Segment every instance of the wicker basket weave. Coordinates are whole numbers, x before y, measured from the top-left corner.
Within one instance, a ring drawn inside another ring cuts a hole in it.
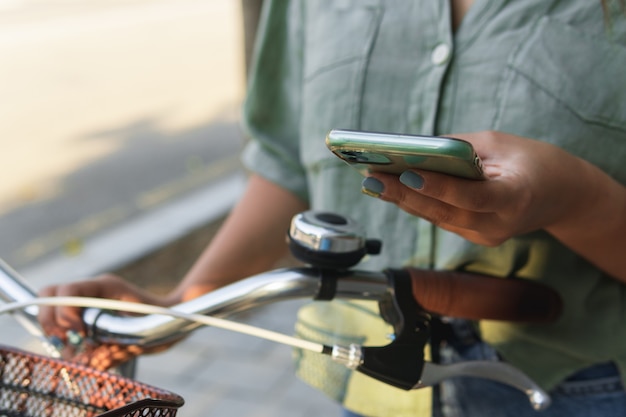
[[[175,417],[179,407],[183,405],[183,399],[176,394],[107,372],[98,371],[88,367],[11,348],[0,346],[0,417],[93,417],[97,416],[116,417]]]

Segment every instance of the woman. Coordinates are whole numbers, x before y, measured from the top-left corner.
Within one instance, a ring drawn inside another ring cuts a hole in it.
[[[563,315],[556,324],[524,326],[492,322],[456,323],[441,357],[446,361],[484,358],[509,361],[552,393],[554,404],[542,416],[617,416],[626,414],[626,395],[619,376],[626,374],[626,331],[622,309],[626,295],[626,165],[626,20],[616,11],[585,0],[478,1],[470,7],[464,2],[384,0],[337,1],[277,1],[266,4],[244,114],[244,124],[252,140],[242,156],[252,173],[247,191],[206,251],[172,294],[158,298],[112,276],[44,290],[43,295],[89,295],[171,305],[267,269],[285,252],[284,231],[293,215],[310,207],[348,215],[367,227],[367,234],[384,240],[383,252],[358,267],[376,269],[407,266],[458,270],[533,280],[554,287],[564,299]],[[479,379],[447,380],[432,409],[429,390],[404,392],[348,371],[318,355],[301,354],[297,358],[299,375],[354,412],[369,416],[423,416],[438,412],[450,416],[535,416],[522,393]],[[472,142],[484,163],[487,181],[476,182],[423,171],[408,171],[398,178],[379,174],[364,179],[328,152],[323,139],[331,127],[457,137]],[[376,306],[362,302],[312,303],[301,310],[296,331],[304,338],[334,342],[385,343],[386,327],[376,315]],[[82,329],[77,309],[42,309],[41,320],[48,332],[63,338],[67,329]]]

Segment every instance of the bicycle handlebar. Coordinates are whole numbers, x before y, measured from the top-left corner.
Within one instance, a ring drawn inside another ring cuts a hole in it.
[[[227,318],[233,315],[277,302],[301,299],[315,299],[322,290],[325,277],[320,276],[320,270],[305,267],[279,269],[256,275],[210,292],[191,300],[171,308],[184,313],[203,314],[221,318]],[[151,315],[140,317],[122,317],[118,315],[93,309],[85,310],[84,320],[92,330],[93,337],[102,342],[132,344],[148,347],[170,343],[178,339],[181,335],[195,330],[199,324],[164,316]],[[355,271],[347,271],[336,278],[335,298],[374,300],[380,300],[389,290],[384,273]]]
[[[390,272],[374,272],[347,270],[334,271],[308,267],[276,270],[254,276],[222,288],[171,308],[180,312],[225,317],[257,307],[283,300],[306,298],[325,300],[340,298],[380,301],[382,314],[384,301],[408,295],[416,309],[410,312],[400,311],[384,316],[396,330],[407,314],[419,316],[419,306],[429,313],[469,319],[483,319],[541,323],[557,319],[561,306],[560,299],[554,291],[537,283],[516,279],[504,279],[458,272],[409,269],[403,271],[409,282],[402,294],[395,294],[396,288],[390,284]],[[122,317],[102,310],[86,309],[84,318],[92,337],[98,342],[147,348],[174,343],[200,324],[161,315],[150,315],[138,317]],[[512,372],[507,368],[504,373],[501,368],[511,366],[496,362],[461,368],[463,372],[500,381],[519,388],[528,393],[534,408],[541,409],[549,404],[549,397],[521,372]],[[15,272],[0,261],[0,295],[7,301],[26,301],[36,295]],[[401,371],[401,379],[378,378],[405,389],[412,389],[437,380],[443,373],[438,366],[423,361],[420,367],[409,372]],[[337,361],[361,371],[367,373],[366,359],[375,357],[378,348],[364,348],[365,354],[359,359],[349,352],[346,358],[339,348]],[[405,344],[400,348],[410,356],[416,356],[415,348]],[[28,309],[23,314],[36,321],[36,309]],[[445,375],[454,374],[454,368],[444,368]],[[409,317],[409,321],[422,319]],[[4,285],[11,281],[14,285]]]
[[[547,287],[536,283],[518,279],[505,279],[459,272],[423,270],[411,268],[407,270],[410,274],[414,299],[428,312],[440,315],[475,320],[485,319],[516,322],[543,323],[555,320],[561,312],[561,302],[557,293]],[[296,299],[355,299],[379,301],[390,291],[387,275],[383,272],[351,271],[332,272],[305,267],[274,270],[235,283],[173,307],[172,309],[187,313],[203,314],[225,318],[241,312],[277,302]],[[85,321],[90,325],[94,337],[103,342],[141,345],[146,347],[169,343],[200,326],[180,319],[161,316],[124,317],[96,310],[86,310]]]

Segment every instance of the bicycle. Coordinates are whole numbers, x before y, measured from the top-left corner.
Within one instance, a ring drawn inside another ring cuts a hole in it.
[[[557,319],[561,308],[559,296],[549,288],[536,283],[457,272],[408,269],[372,272],[352,269],[367,255],[376,255],[380,250],[380,241],[366,238],[362,228],[352,220],[332,213],[309,211],[294,216],[288,235],[290,250],[307,266],[274,270],[248,278],[168,309],[106,300],[72,297],[37,298],[35,293],[17,273],[0,260],[0,298],[10,303],[0,308],[0,313],[11,311],[19,321],[50,345],[38,328],[35,305],[72,305],[85,307],[84,320],[89,330],[88,339],[93,343],[131,347],[138,353],[173,344],[202,325],[224,328],[329,356],[342,365],[399,388],[407,390],[436,385],[444,379],[459,376],[487,378],[515,387],[527,395],[531,406],[539,411],[550,404],[550,397],[522,372],[503,362],[477,361],[443,365],[425,361],[423,353],[431,338],[432,325],[438,316],[530,322],[545,322]],[[133,361],[121,368],[121,374],[93,369],[108,368],[114,363],[94,363],[91,358],[83,365],[52,358],[46,358],[4,347],[0,352],[0,415],[20,416],[59,415],[94,415],[117,416],[161,415],[174,417],[184,400],[173,393],[133,381]],[[298,299],[311,299],[322,302],[337,298],[378,301],[381,317],[393,327],[392,341],[386,346],[325,345],[226,320],[234,314],[277,302]],[[37,406],[13,410],[10,399],[18,397],[35,402]],[[31,381],[47,379],[57,381],[51,389],[31,385]],[[116,392],[121,401],[105,405],[104,397]],[[121,316],[109,310],[141,313],[139,317]],[[131,394],[138,392],[139,396],[118,395],[128,386]],[[60,407],[61,414],[50,414],[51,407]],[[44,371],[43,377],[35,373],[54,366],[55,371]],[[87,381],[81,387],[73,379]],[[19,370],[6,372],[7,367]],[[77,412],[68,414],[68,407]]]

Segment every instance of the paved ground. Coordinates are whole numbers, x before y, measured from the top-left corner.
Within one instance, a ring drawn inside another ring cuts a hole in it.
[[[339,416],[339,408],[320,393],[306,385],[294,377],[290,348],[262,340],[217,329],[206,328],[199,331],[175,350],[152,357],[144,357],[139,364],[138,379],[172,390],[187,399],[187,403],[181,411],[182,416],[208,416],[223,417],[238,416],[261,417],[294,417]],[[298,303],[288,303],[264,309],[245,321],[290,334]]]
[[[0,164],[2,175],[0,183],[0,257],[16,267],[24,268],[46,257],[80,250],[84,240],[233,173],[239,169],[238,157],[244,140],[238,121],[245,80],[240,1],[221,0],[0,0]]]

